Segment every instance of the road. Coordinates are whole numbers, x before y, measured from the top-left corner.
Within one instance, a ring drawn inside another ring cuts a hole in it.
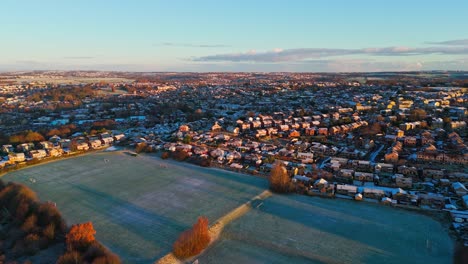
[[[378,149],[371,154],[370,157],[369,162],[370,160],[371,164],[375,164],[375,159],[380,152],[384,147],[386,145],[381,145]]]
[[[323,169],[326,163],[330,161],[331,159],[331,157],[328,157],[322,161],[318,167],[319,169]]]

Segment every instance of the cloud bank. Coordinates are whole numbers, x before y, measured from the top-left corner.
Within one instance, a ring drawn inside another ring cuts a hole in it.
[[[460,39],[458,40],[453,40],[438,42],[426,42],[427,44],[440,45],[457,45],[468,46],[468,39]]]
[[[435,47],[424,47],[420,48],[402,47],[365,48],[361,49],[342,49],[320,48],[279,49],[268,51],[258,52],[253,50],[243,53],[233,53],[219,54],[192,58],[193,61],[204,62],[283,62],[300,61],[310,59],[317,59],[338,56],[360,55],[377,56],[404,56],[427,55],[437,54],[438,55],[468,55],[468,46],[437,46]]]

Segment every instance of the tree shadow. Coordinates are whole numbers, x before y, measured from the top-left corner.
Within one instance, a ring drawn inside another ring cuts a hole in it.
[[[74,189],[82,192],[85,199],[92,201],[86,204],[87,209],[95,212],[104,215],[108,221],[125,229],[147,242],[157,246],[159,250],[157,255],[150,259],[138,259],[137,262],[146,263],[151,262],[163,256],[172,250],[172,245],[180,233],[191,227],[174,219],[155,213],[124,200],[81,184],[70,184]],[[127,256],[132,258],[136,257],[128,254],[128,249],[124,248],[120,248],[118,243],[105,244],[118,252],[122,252]],[[100,223],[95,224],[98,236]],[[121,239],[125,239],[123,236]]]

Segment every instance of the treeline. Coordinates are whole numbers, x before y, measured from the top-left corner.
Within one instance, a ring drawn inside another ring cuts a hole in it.
[[[0,179],[0,263],[16,263],[14,261],[31,257],[53,245],[62,244],[64,254],[61,256],[55,256],[58,260],[58,264],[79,263],[106,264],[116,264],[120,263],[120,259],[101,244],[95,240],[94,236],[95,232],[91,223],[75,225],[68,231],[65,221],[54,204],[49,202],[40,202],[36,195],[31,189],[24,185],[10,182],[6,184]],[[25,263],[31,263],[26,260]]]
[[[193,164],[203,167],[210,167],[212,163],[211,159],[210,158],[206,158],[195,156],[191,156],[186,152],[182,150],[177,150],[173,152],[164,151],[161,155],[161,159],[166,159],[171,158],[178,161],[186,161]]]
[[[46,138],[49,138],[55,135],[62,137],[69,137],[73,133],[77,131],[77,126],[73,124],[64,125],[59,127],[48,130],[44,130],[36,131],[29,130],[14,134],[9,136],[5,135],[0,135],[0,144],[16,144],[27,143],[31,142],[35,143],[46,140]]]
[[[54,88],[43,90],[38,90],[27,96],[26,99],[29,101],[39,102],[40,101],[69,101],[82,100],[88,97],[93,97],[95,94],[95,92],[91,86],[86,86],[82,87],[76,86],[78,87]]]
[[[32,256],[54,244],[62,242],[66,231],[66,226],[65,222],[57,208],[51,203],[41,203],[34,192],[23,184],[11,183],[6,184],[0,180],[0,204],[2,227],[0,230],[0,255],[3,255],[3,259],[12,260],[27,256]]]

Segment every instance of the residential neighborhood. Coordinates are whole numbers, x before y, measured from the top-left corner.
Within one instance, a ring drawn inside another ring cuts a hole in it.
[[[143,152],[167,153],[193,163],[266,177],[275,163],[280,162],[285,166],[297,192],[309,195],[374,202],[386,205],[429,210],[448,210],[455,216],[454,227],[468,244],[468,217],[466,213],[468,198],[468,148],[466,144],[467,128],[467,89],[460,86],[429,86],[426,79],[407,76],[408,84],[396,82],[390,77],[373,81],[349,81],[353,76],[319,76],[315,74],[196,74],[197,81],[182,74],[168,81],[163,73],[153,81],[119,73],[118,78],[137,78],[132,81],[111,83],[102,82],[73,85],[40,83],[5,84],[0,87],[2,141],[0,169],[11,170],[32,163],[117,146]]]

